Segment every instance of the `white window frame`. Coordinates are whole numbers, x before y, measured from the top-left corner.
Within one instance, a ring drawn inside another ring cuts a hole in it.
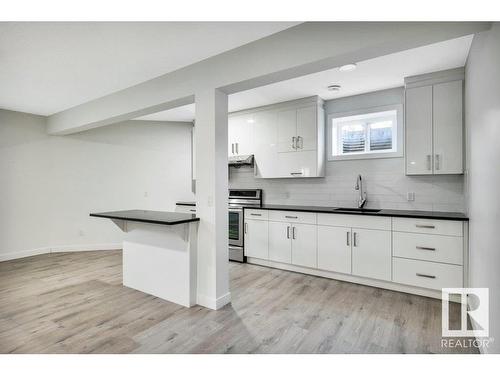
[[[330,161],[346,160],[365,159],[388,158],[404,157],[404,125],[403,104],[392,104],[394,105],[389,105],[373,107],[344,112],[335,112],[327,114],[327,160]],[[333,124],[333,120],[338,118],[361,115],[380,112],[391,111],[396,110],[396,119],[397,123],[396,130],[396,151],[385,152],[383,151],[379,151],[367,153],[362,153],[338,155],[333,155],[332,132]]]

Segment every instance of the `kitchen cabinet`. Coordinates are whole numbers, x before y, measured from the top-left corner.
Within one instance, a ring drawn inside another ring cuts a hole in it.
[[[462,105],[463,101],[462,94],[463,80],[437,84],[433,86],[433,136],[434,158],[434,174],[459,174],[463,173],[463,122]]]
[[[317,268],[317,230],[316,225],[304,224],[294,224],[291,226],[292,236],[291,246],[292,252],[291,263],[295,265],[314,268]]]
[[[268,246],[269,241],[268,234],[268,222],[265,220],[261,220],[245,219],[244,228],[245,244],[244,248],[244,252],[245,256],[254,257],[262,259],[269,259]]]
[[[229,115],[228,156],[234,155],[253,154],[255,163],[255,178],[287,178],[322,177],[325,173],[325,162],[324,113],[322,100],[317,97],[311,97],[264,107],[254,108]]]
[[[320,269],[348,274],[351,273],[351,228],[318,226],[317,230],[318,268]]]
[[[317,106],[313,105],[311,106],[294,109],[283,110],[278,112],[278,152],[292,152],[313,151],[317,149],[318,129],[318,121]]]
[[[253,154],[253,126],[254,120],[252,114],[241,114],[243,115],[230,116],[228,119],[228,156],[241,155],[246,155]]]
[[[382,280],[391,280],[391,265],[392,261],[391,242],[391,232],[386,231],[352,228],[352,274],[359,276]]]
[[[406,175],[420,175],[459,174],[463,173],[463,79],[457,79],[456,71],[448,82],[443,77],[443,73],[435,79],[430,79],[427,74],[423,83],[414,79],[406,85],[405,96],[405,113],[406,145],[405,149]]]
[[[249,262],[279,268],[359,283],[435,297],[440,297],[440,287],[462,287],[465,283],[464,271],[467,267],[468,252],[466,235],[468,226],[466,222],[453,220],[343,214],[318,212],[279,210],[260,208],[258,209],[245,209],[245,253]]]
[[[308,267],[317,267],[316,225],[302,224],[282,222],[275,222],[269,221],[269,259],[274,261]]]
[[[291,263],[291,228],[289,223],[283,222],[273,222],[269,221],[269,259],[278,262],[287,263]]]

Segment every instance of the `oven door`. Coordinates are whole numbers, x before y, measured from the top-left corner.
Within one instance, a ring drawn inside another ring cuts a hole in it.
[[[229,245],[238,246],[243,247],[243,208],[229,208],[229,220],[228,227],[229,241]]]

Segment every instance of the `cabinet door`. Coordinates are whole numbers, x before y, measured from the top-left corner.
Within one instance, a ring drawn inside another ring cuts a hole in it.
[[[391,231],[386,231],[352,228],[352,274],[365,277],[391,281],[391,260]]]
[[[316,225],[304,224],[292,224],[292,264],[306,267],[317,268],[317,234]]]
[[[296,127],[297,119],[297,109],[287,110],[278,112],[278,152],[291,152],[296,151],[295,147],[295,143],[297,135],[297,125]]]
[[[297,111],[297,135],[298,139],[297,144],[298,148],[296,149],[299,151],[317,150],[317,106],[310,106],[312,107],[299,108]]]
[[[349,274],[351,273],[351,229],[339,227],[317,226],[318,256],[318,268],[320,269]]]
[[[255,167],[255,173],[256,177],[265,178],[270,178],[277,177],[278,173],[278,163],[277,140],[278,135],[277,124],[277,111],[262,111],[254,114],[254,122],[253,126]]]
[[[245,237],[244,242],[244,252],[246,256],[264,259],[268,259],[268,221],[264,220],[245,220],[245,224],[244,233]]]
[[[405,123],[406,131],[406,146],[405,150],[406,156],[406,175],[419,175],[432,174],[432,86],[425,86],[423,87],[411,88],[406,90],[405,111],[406,119]]]
[[[269,260],[286,263],[291,263],[291,226],[289,223],[277,222],[273,222],[269,221]]]
[[[300,151],[302,152],[282,153],[278,153],[278,175],[274,177],[286,177],[290,178],[295,177],[317,177],[317,155],[316,151]]]
[[[228,155],[247,155],[253,153],[252,146],[252,142],[253,138],[252,134],[253,116],[252,114],[245,114],[243,115],[233,116],[229,118],[228,123]]]
[[[437,84],[433,86],[433,134],[434,156],[434,174],[459,174],[463,173],[463,122],[462,105],[463,101],[462,96],[462,80]]]

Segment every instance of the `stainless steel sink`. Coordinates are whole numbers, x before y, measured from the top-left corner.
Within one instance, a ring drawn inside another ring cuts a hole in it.
[[[378,209],[374,209],[358,208],[334,208],[333,211],[353,212],[366,213],[376,213],[382,210]]]

